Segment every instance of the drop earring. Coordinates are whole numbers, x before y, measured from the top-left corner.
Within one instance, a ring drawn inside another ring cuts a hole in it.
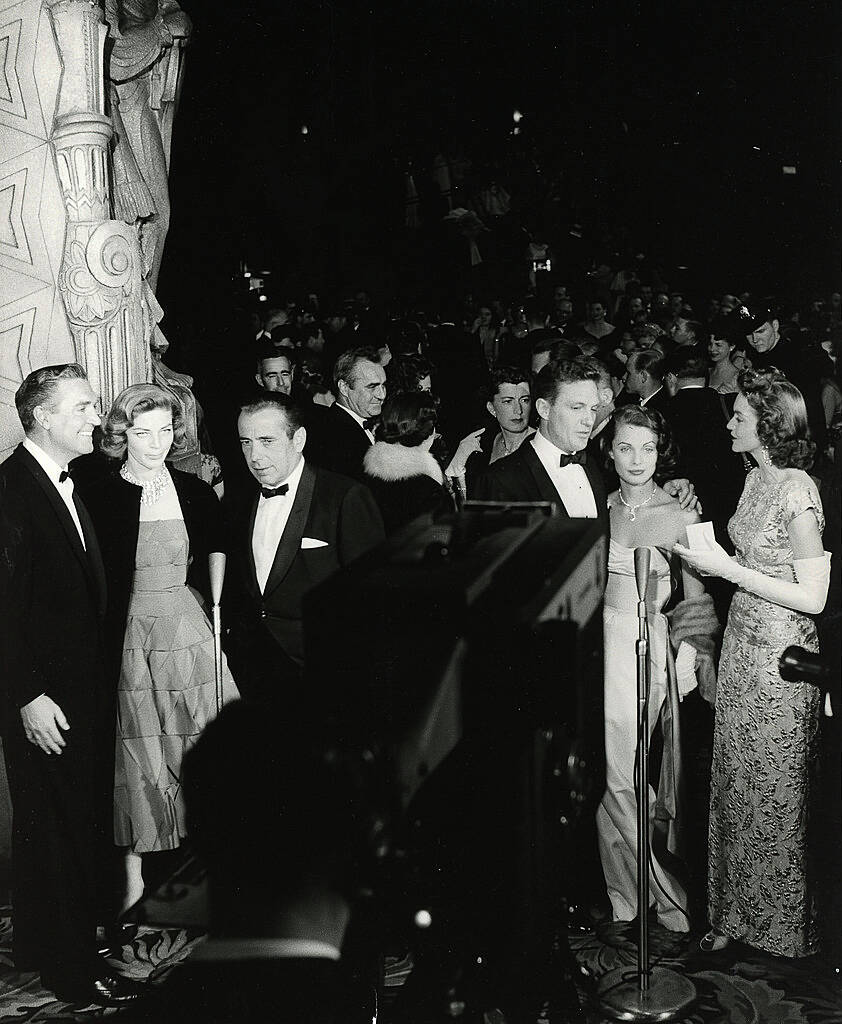
[[[772,460],[768,449],[766,446],[762,446],[761,450],[763,463],[768,466],[772,466]]]

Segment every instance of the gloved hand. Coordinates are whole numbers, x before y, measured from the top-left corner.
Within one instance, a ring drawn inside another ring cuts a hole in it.
[[[780,606],[810,614],[818,614],[824,609],[829,583],[831,554],[827,552],[820,556],[792,561],[796,578],[794,582],[775,578],[743,566],[717,543],[712,549],[691,549],[677,543],[672,549],[689,564],[704,574],[721,577],[734,583],[742,589]]]

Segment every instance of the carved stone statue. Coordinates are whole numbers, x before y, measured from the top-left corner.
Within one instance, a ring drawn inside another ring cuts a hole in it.
[[[113,199],[115,216],[138,229],[148,282],[152,290],[156,290],[162,255],[170,220],[168,177],[170,159],[172,126],[178,102],[184,49],[192,28],[191,21],[174,0],[106,0],[105,12],[109,30],[108,76],[110,81],[111,116],[115,135],[113,155]]]

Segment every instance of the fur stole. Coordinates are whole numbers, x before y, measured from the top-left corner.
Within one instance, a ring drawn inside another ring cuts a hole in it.
[[[400,444],[378,441],[367,450],[363,464],[365,472],[373,478],[387,482],[395,482],[407,480],[419,476],[428,476],[439,484],[443,484],[443,473],[436,459],[428,452],[418,447],[407,447]]]
[[[715,705],[717,641],[721,628],[715,613],[713,600],[707,593],[695,598],[687,598],[677,604],[667,616],[670,622],[670,641],[676,651],[681,641],[686,641],[696,649],[696,673],[700,694],[711,705]]]

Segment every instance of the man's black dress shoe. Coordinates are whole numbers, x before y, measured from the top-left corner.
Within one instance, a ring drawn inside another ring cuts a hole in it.
[[[100,976],[85,982],[52,981],[42,976],[43,985],[53,991],[58,1000],[80,1006],[98,1005],[105,1007],[121,1007],[135,1003],[149,992],[146,986],[114,973],[104,972]]]

